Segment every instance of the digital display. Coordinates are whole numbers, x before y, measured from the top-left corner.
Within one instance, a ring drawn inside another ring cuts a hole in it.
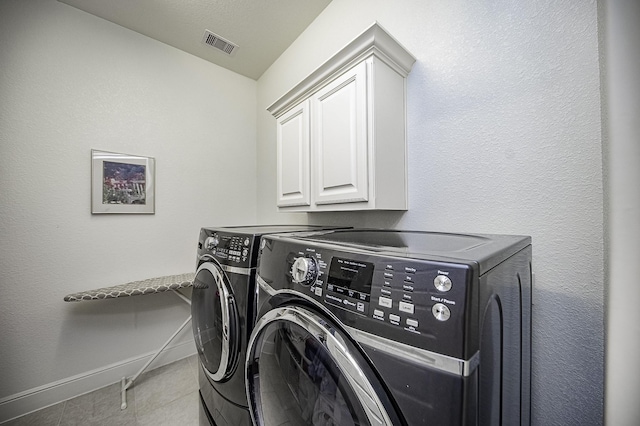
[[[333,258],[331,262],[327,283],[336,286],[341,287],[369,295],[371,292],[371,286],[374,269],[374,265],[372,263],[339,258]]]

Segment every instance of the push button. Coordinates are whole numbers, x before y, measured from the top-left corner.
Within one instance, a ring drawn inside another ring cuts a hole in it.
[[[446,321],[450,318],[451,314],[449,308],[445,305],[441,303],[436,303],[432,308],[432,313],[437,320],[442,321]]]
[[[443,275],[438,275],[434,280],[434,285],[436,289],[442,292],[447,292],[451,289],[452,285],[451,281],[447,276]]]
[[[383,307],[390,308],[392,307],[392,299],[387,297],[380,296],[378,302],[379,305]]]
[[[398,325],[400,322],[400,316],[393,314],[389,314],[389,319],[392,324]]]
[[[399,304],[399,310],[406,313],[413,314],[414,312],[414,304],[403,301],[400,301]]]
[[[417,319],[407,318],[406,321],[407,326],[411,327],[418,328],[418,321]]]

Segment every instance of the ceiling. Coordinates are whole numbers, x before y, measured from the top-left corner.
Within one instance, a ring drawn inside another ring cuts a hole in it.
[[[263,73],[327,6],[332,0],[58,0],[64,3],[189,53],[252,79],[257,80]],[[230,55],[203,42],[205,29],[236,46]]]

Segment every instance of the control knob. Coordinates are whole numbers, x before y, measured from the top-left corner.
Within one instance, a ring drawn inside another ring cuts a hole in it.
[[[304,285],[309,285],[315,282],[318,275],[318,271],[317,262],[314,257],[297,257],[294,262],[291,269],[291,273],[293,282],[298,283]]]
[[[219,243],[219,238],[217,234],[213,234],[215,235],[208,237],[205,241],[205,248],[208,250],[213,250]]]

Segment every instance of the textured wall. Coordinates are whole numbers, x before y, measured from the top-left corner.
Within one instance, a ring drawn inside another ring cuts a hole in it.
[[[604,306],[603,187],[597,6],[595,1],[431,1],[335,0],[259,80],[258,96],[259,218],[268,223],[292,217],[300,221],[447,231],[526,234],[532,236],[535,281],[533,324],[533,425],[597,425],[603,422],[603,314]],[[409,212],[387,212],[283,215],[275,211],[275,121],[264,109],[375,20],[383,26],[418,58],[408,80]]]
[[[194,271],[198,229],[205,225],[255,222],[255,198],[256,82],[53,0],[4,1],[0,2],[0,154],[0,289],[0,398],[90,371],[157,349],[187,317],[190,308],[170,293],[108,301],[65,303],[62,297],[68,293],[158,276]],[[90,152],[91,148],[156,157],[156,215],[90,215]],[[178,340],[191,342],[191,331],[188,327]],[[235,200],[231,211],[223,202]]]

